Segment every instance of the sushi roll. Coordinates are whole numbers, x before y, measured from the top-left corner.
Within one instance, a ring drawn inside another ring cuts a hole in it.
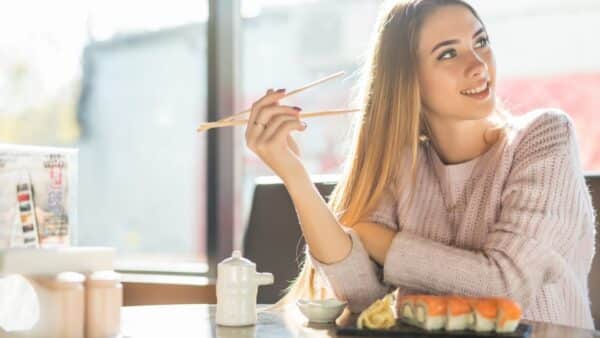
[[[417,326],[429,331],[442,329],[445,325],[447,317],[447,313],[446,298],[441,296],[420,295],[415,299],[415,311]]]
[[[402,321],[407,323],[411,325],[416,325],[415,301],[417,297],[416,295],[404,295],[406,296],[399,297],[397,301],[397,315]]]
[[[447,296],[447,320],[444,328],[448,331],[457,331],[469,329],[473,326],[474,319],[474,315],[471,303],[468,298],[461,297],[455,296]]]
[[[521,308],[519,304],[509,299],[504,298],[497,300],[497,307],[498,311],[497,315],[496,332],[501,333],[514,332],[518,326],[521,318],[522,312]]]
[[[474,320],[472,324],[471,329],[477,332],[489,332],[494,331],[496,325],[497,315],[497,299],[493,298],[482,298],[478,299],[474,298],[471,302],[473,308],[474,316]]]

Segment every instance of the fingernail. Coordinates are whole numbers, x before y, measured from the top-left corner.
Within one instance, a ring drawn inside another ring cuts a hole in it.
[[[296,106],[292,107],[292,108],[298,111],[301,111],[302,109],[302,108]]]
[[[286,89],[285,88],[281,88],[276,91],[277,93],[281,93],[285,92]]]

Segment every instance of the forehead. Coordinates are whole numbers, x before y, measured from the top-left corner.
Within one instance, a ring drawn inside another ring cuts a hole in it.
[[[469,9],[460,5],[449,5],[437,9],[426,18],[421,29],[419,36],[419,49],[421,53],[429,53],[434,46],[440,42],[448,40],[459,39],[466,39],[471,40],[473,34],[483,26]]]

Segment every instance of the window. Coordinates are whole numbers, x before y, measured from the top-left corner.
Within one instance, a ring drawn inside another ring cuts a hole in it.
[[[13,109],[1,117],[0,140],[6,142],[73,147],[79,148],[79,218],[77,244],[117,247],[119,257],[117,268],[149,271],[160,270],[195,272],[206,272],[205,225],[205,136],[195,133],[196,124],[206,119],[206,21],[208,14],[207,1],[100,1],[73,6],[70,1],[62,0],[49,4],[25,1],[6,8],[0,14],[1,30],[10,42],[1,48],[0,69],[13,76],[0,85],[11,90],[0,97],[4,107],[9,106]]]
[[[140,0],[112,1],[93,1],[77,4],[64,0],[45,2],[22,0],[0,11],[0,142],[73,147],[79,148],[79,204],[78,245],[112,245],[119,250],[119,268],[139,270],[206,271],[206,241],[207,168],[206,161],[207,133],[195,134],[195,126],[207,119],[207,37],[208,0],[194,1],[178,0],[149,2]],[[591,121],[600,102],[596,94],[600,89],[600,48],[589,42],[589,34],[600,30],[600,3],[592,0],[556,1],[502,1],[472,0],[488,27],[497,58],[499,94],[516,115],[537,107],[558,107],[568,112],[575,121],[585,171],[600,171],[600,127]],[[231,85],[241,93],[235,104],[241,112],[269,88],[293,89],[342,69],[347,75],[287,99],[284,103],[302,107],[305,112],[350,107],[360,63],[370,38],[381,0],[244,0],[240,2],[240,46],[238,82]],[[309,172],[315,175],[338,174],[347,152],[352,115],[348,114],[307,120],[308,130],[294,134]],[[234,246],[238,248],[250,207],[255,177],[273,174],[243,143],[243,128],[236,127],[237,149],[228,154],[243,164],[243,177],[233,199],[243,198],[242,208],[236,208]],[[235,6],[222,6],[229,15]]]
[[[600,105],[597,93],[600,89],[600,48],[589,42],[589,32],[600,31],[600,2],[581,0],[567,2],[529,1],[501,1],[473,0],[472,3],[486,23],[497,58],[499,94],[513,114],[521,114],[535,108],[558,107],[569,113],[576,123],[584,169],[588,171],[600,170],[600,128],[597,123],[589,123]],[[269,88],[295,88],[341,69],[349,72],[345,78],[316,87],[284,102],[302,107],[304,111],[348,107],[356,78],[352,73],[358,69],[360,58],[368,42],[381,1],[351,1],[305,0],[285,1],[249,0],[242,2],[241,104],[239,111],[248,106]],[[338,174],[347,149],[350,115],[307,120],[308,130],[294,137],[301,147],[304,162],[311,174]],[[244,172],[243,189],[244,193],[243,212],[246,218],[250,209],[254,180],[258,176],[274,174],[242,143],[239,150],[243,155]],[[241,237],[242,229],[237,229],[237,242]]]
[[[315,87],[281,102],[301,107],[304,112],[349,107],[361,56],[366,48],[381,1],[364,0],[354,1],[272,1],[246,0],[241,3],[242,20],[241,29],[241,102],[240,111],[250,106],[252,102],[263,95],[268,88],[285,88],[291,90],[341,70],[346,72],[345,76]],[[296,133],[294,137],[301,149],[303,161],[311,174],[338,174],[346,152],[351,119],[351,115],[337,115],[313,120],[306,120],[308,127],[302,134]],[[246,147],[243,141],[238,152],[243,154],[244,175],[243,180],[243,213],[247,219],[250,208],[255,177],[274,174],[265,164]],[[235,230],[238,247],[243,228],[239,227]],[[239,128],[239,132],[243,135],[244,128]]]
[[[561,108],[573,118],[577,132],[581,158],[585,171],[600,171],[600,126],[596,123],[589,123],[597,117],[597,111],[600,106],[600,98],[597,94],[600,90],[600,48],[595,44],[589,42],[590,32],[600,31],[600,2],[581,0],[567,2],[531,1],[491,1],[480,0],[471,2],[480,12],[490,33],[492,45],[496,54],[499,77],[499,95],[504,99],[507,107],[517,115],[536,108],[551,107]]]

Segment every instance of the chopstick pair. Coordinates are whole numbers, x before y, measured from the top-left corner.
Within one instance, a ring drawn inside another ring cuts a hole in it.
[[[231,126],[244,125],[248,123],[248,119],[238,119],[238,118],[250,112],[250,108],[243,111],[213,122],[207,122],[200,125],[197,129],[198,132],[202,132],[210,129]],[[282,99],[299,93],[320,84],[338,77],[345,73],[341,71],[310,83],[299,88],[291,91],[285,94]],[[301,113],[300,118],[308,118],[331,115],[335,115],[359,111],[361,109],[335,109],[323,111]]]

